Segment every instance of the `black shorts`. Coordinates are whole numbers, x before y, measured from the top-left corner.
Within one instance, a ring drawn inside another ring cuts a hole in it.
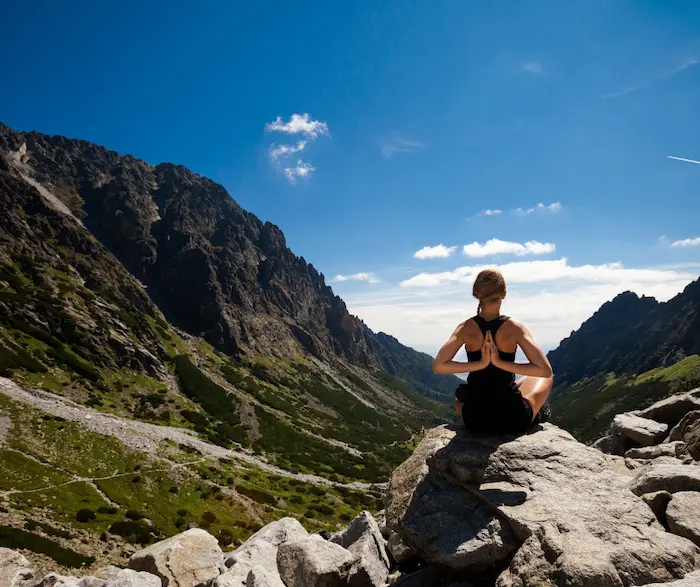
[[[511,386],[507,389],[499,390],[493,389],[483,392],[469,388],[468,384],[459,384],[454,396],[460,401],[464,403],[462,415],[465,426],[470,431],[482,433],[493,433],[516,434],[523,433],[532,427],[534,416],[532,406],[520,393],[516,386]]]

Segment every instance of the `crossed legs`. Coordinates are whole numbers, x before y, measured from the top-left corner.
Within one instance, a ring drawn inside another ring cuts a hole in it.
[[[518,388],[522,396],[532,407],[533,413],[533,417],[537,415],[547,399],[551,391],[553,382],[553,377],[546,378],[529,376],[524,376],[518,383]]]

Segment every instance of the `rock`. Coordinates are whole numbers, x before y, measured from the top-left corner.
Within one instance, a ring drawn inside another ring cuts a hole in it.
[[[235,551],[226,555],[225,562],[225,566],[231,568],[237,565],[242,565],[251,568],[260,568],[269,572],[277,572],[277,565],[276,560],[278,547],[262,539],[253,540],[252,538]]]
[[[627,489],[630,478],[611,466],[606,455],[575,440],[572,436],[548,422],[519,437],[472,436],[462,428],[439,427],[428,432],[412,456],[393,473],[387,492],[387,524],[427,561],[462,570],[467,579],[490,569],[505,569],[496,582],[499,587],[550,586],[558,585],[612,587],[678,578],[700,566],[700,549],[689,541],[665,532],[648,506]]]
[[[339,545],[348,550],[355,557],[348,573],[348,585],[363,587],[380,587],[384,585],[389,573],[390,563],[386,548],[386,543],[374,518],[368,511],[362,511],[347,527],[331,537],[330,541]]]
[[[246,587],[285,587],[278,573],[270,573],[262,569],[254,569],[249,572],[245,583]]]
[[[396,565],[403,566],[408,565],[416,561],[418,557],[416,553],[410,547],[405,544],[400,535],[395,532],[392,532],[389,537],[387,543],[387,549]]]
[[[442,585],[442,580],[443,578],[440,569],[432,566],[428,566],[413,573],[404,576],[395,582],[391,583],[390,587],[434,587]]]
[[[122,569],[115,576],[107,581],[104,587],[161,587],[162,583],[160,578],[152,574],[145,572],[138,572],[131,569]]]
[[[700,493],[692,491],[690,492],[677,492],[671,498],[666,510],[666,515],[668,522],[669,531],[686,538],[700,546]]]
[[[648,584],[641,587],[696,587],[700,586],[700,571],[696,571],[686,575],[683,579],[678,580],[665,583],[658,583]]]
[[[36,587],[80,587],[79,578],[72,576],[65,576],[52,572],[43,577],[36,585]]]
[[[280,576],[286,587],[339,587],[344,584],[354,557],[349,551],[337,544],[324,540],[318,536],[310,536],[281,544],[278,551],[277,563]]]
[[[668,431],[668,425],[635,415],[629,413],[625,413],[614,416],[613,423],[613,439],[616,446],[612,448],[617,448],[616,436],[621,436],[643,446],[646,446],[660,443],[666,436]]]
[[[251,536],[246,542],[250,543],[254,541],[263,540],[275,546],[279,546],[283,543],[307,537],[308,533],[296,518],[286,517],[267,525]]]
[[[700,410],[700,399],[693,392],[689,392],[674,395],[659,401],[644,409],[638,412],[639,416],[660,422],[672,427],[679,423],[682,418],[689,412],[696,410]]]
[[[666,528],[668,527],[666,516],[666,509],[668,504],[671,499],[671,494],[668,492],[663,490],[652,493],[645,494],[641,496],[643,501],[651,508],[659,522]]]
[[[115,578],[123,569],[120,568],[113,565],[109,565],[100,568],[93,572],[93,575],[98,578],[104,579],[106,580]]]
[[[246,587],[248,576],[252,569],[246,565],[240,564],[236,564],[231,570],[217,577],[212,583],[212,587]]]
[[[675,428],[674,427],[669,436],[669,440],[683,440],[686,444],[686,450],[695,461],[700,461],[700,410],[696,410],[685,415]]]
[[[648,467],[642,468],[632,481],[630,487],[633,493],[640,495],[665,490],[672,494],[681,491],[700,491],[700,466],[683,464],[658,464],[654,463]]]
[[[591,446],[599,450],[604,453],[610,453],[612,446],[612,435],[605,435],[594,442]]]
[[[386,516],[384,510],[381,511],[376,513],[375,512],[374,517],[376,522],[384,538],[388,540],[389,533],[386,527]]]
[[[163,587],[196,587],[205,585],[219,575],[219,565],[223,563],[223,557],[221,549],[216,539],[204,530],[198,529],[191,529],[150,546],[133,554],[129,561],[129,568],[138,571],[145,571],[156,575],[162,579]]]
[[[630,449],[626,451],[624,457],[629,458],[648,460],[660,457],[680,457],[684,452],[685,448],[685,444],[682,440],[658,445]]]
[[[78,587],[106,587],[108,582],[104,579],[93,576],[88,576],[80,579],[77,583]],[[160,579],[152,575],[151,577],[155,578],[158,583],[158,587],[160,586]]]
[[[34,587],[34,571],[31,569],[29,561],[20,553],[7,548],[0,547],[0,584],[4,587]]]

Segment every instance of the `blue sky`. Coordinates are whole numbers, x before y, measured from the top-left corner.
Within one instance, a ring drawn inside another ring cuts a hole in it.
[[[551,348],[605,301],[626,288],[667,299],[700,273],[699,207],[700,165],[666,158],[670,155],[700,161],[700,137],[697,109],[700,98],[700,3],[587,0],[510,2],[434,1],[359,2],[57,2],[13,3],[3,9],[3,90],[0,94],[0,121],[15,128],[86,139],[155,163],[171,160],[222,183],[244,208],[281,226],[293,251],[309,260],[331,280],[336,276],[356,277],[333,281],[333,287],[374,330],[386,330],[414,348],[434,352],[456,323],[473,313],[470,280],[480,265],[502,265],[511,284],[506,312],[527,322],[544,347]]]

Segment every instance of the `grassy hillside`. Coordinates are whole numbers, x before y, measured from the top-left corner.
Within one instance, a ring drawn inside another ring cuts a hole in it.
[[[587,378],[571,386],[557,388],[553,391],[550,401],[552,407],[554,423],[568,430],[581,441],[592,442],[603,435],[615,414],[637,409],[641,409],[666,396],[700,386],[700,356],[693,355],[669,367],[653,369],[638,375],[617,376],[611,373]]]

